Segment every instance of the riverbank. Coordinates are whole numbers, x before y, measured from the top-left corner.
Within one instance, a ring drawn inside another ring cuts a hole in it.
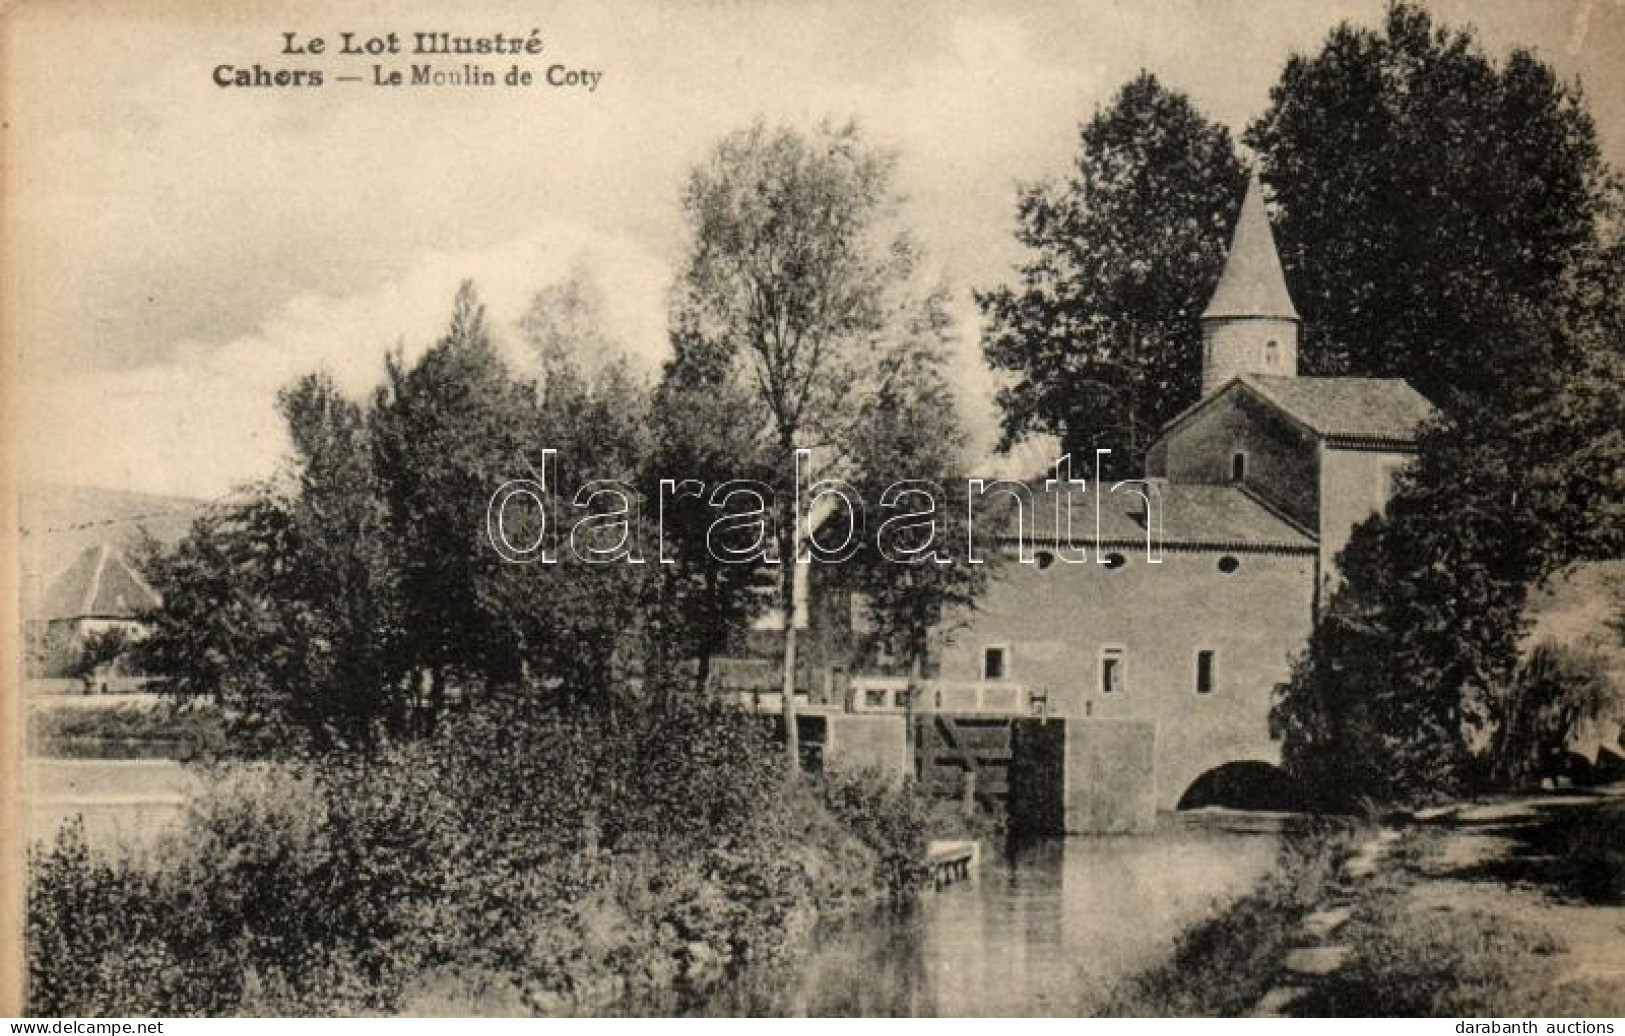
[[[1221,914],[1183,933],[1170,960],[1122,984],[1098,1013],[1105,1015],[1241,1016],[1615,1016],[1625,1013],[1625,787],[1603,791],[1511,797],[1421,813],[1394,824],[1330,824],[1287,841],[1278,870]]]

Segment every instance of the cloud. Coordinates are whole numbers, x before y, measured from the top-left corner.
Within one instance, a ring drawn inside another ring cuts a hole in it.
[[[517,321],[535,290],[582,268],[604,288],[607,330],[650,372],[665,354],[665,300],[670,267],[634,242],[609,239],[587,228],[557,223],[479,251],[425,253],[404,274],[363,291],[337,297],[307,293],[290,298],[255,331],[220,341],[195,339],[179,342],[165,359],[131,368],[108,370],[40,370],[28,382],[22,450],[25,478],[213,497],[241,482],[271,474],[288,447],[273,401],[278,390],[306,372],[326,369],[346,392],[361,397],[381,381],[384,354],[400,343],[409,359],[419,355],[444,330],[458,283],[472,277],[486,304],[500,348],[515,370],[530,374],[533,362],[517,331]]]

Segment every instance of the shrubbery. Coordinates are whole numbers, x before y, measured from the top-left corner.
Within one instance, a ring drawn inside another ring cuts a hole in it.
[[[97,859],[76,827],[34,854],[28,905],[29,1011],[34,1014],[283,1014],[499,1010],[552,1013],[602,1010],[639,996],[692,995],[722,983],[745,965],[778,961],[798,951],[819,917],[911,886],[924,845],[923,817],[909,792],[852,780],[824,783],[785,775],[781,753],[757,718],[711,702],[680,702],[655,712],[609,715],[507,700],[451,717],[432,738],[383,748],[370,758],[330,755],[295,762],[234,764],[219,770],[181,828],[147,853]]]
[[[30,713],[28,721],[29,748],[34,754],[68,758],[177,757],[184,759],[211,758],[228,752],[227,723],[220,711],[204,701],[183,700],[152,705],[123,704],[113,707],[38,708]]]

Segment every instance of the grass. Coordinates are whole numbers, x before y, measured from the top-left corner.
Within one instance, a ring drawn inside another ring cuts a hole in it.
[[[1350,825],[1327,822],[1324,826],[1286,836],[1277,870],[1252,891],[1210,919],[1187,930],[1178,941],[1171,959],[1127,981],[1112,992],[1097,1013],[1101,1016],[1156,1017],[1232,1017],[1246,1014],[1273,984],[1300,920],[1324,900],[1335,877],[1336,867],[1351,851],[1355,831]]]
[[[1338,879],[1337,864],[1366,833],[1358,826],[1322,829],[1286,843],[1280,869],[1250,894],[1181,936],[1171,960],[1132,979],[1114,992],[1100,1014],[1142,1016],[1237,1016],[1247,1014],[1280,979],[1285,953],[1305,941],[1299,926],[1306,913],[1333,902],[1346,903],[1353,914],[1334,939],[1352,950],[1348,962],[1334,974],[1313,982],[1289,1011],[1299,1017],[1562,1017],[1616,1015],[1625,1007],[1625,982],[1583,973],[1568,942],[1579,935],[1577,920],[1606,928],[1610,917],[1590,914],[1591,908],[1625,906],[1625,803],[1600,799],[1592,804],[1545,805],[1532,820],[1519,820],[1494,831],[1512,842],[1510,850],[1456,866],[1448,863],[1447,843],[1482,829],[1412,828],[1398,844],[1377,877],[1354,885]]]

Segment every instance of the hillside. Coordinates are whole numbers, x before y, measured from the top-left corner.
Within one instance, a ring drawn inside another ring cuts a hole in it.
[[[38,484],[23,487],[19,494],[19,560],[25,587],[46,583],[89,548],[104,543],[119,549],[125,546],[143,530],[167,543],[179,541],[209,502],[197,499],[85,487]]]

